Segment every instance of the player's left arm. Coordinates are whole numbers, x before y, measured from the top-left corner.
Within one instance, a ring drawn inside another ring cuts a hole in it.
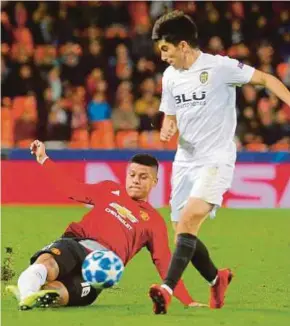
[[[219,57],[220,69],[220,73],[226,83],[230,85],[239,86],[249,83],[256,85],[260,85],[266,88],[275,94],[279,98],[287,104],[290,105],[290,93],[286,86],[277,78],[272,75],[258,70],[248,65],[238,61],[238,60],[227,57]]]
[[[249,83],[256,85],[260,85],[268,89],[269,90],[288,105],[290,106],[290,93],[286,86],[282,83],[279,79],[272,75],[261,71],[256,69],[255,70],[251,78]]]
[[[102,186],[104,182],[95,184],[87,184],[79,182],[69,175],[68,173],[58,166],[59,165],[48,158],[43,164],[43,167],[49,177],[49,181],[55,188],[58,192],[66,197],[75,201],[87,204],[94,205],[97,199],[95,198],[100,198],[102,195]]]
[[[98,197],[99,198],[102,194],[102,187],[104,183],[93,184],[89,184],[81,183],[77,181],[73,178],[65,171],[59,167],[56,163],[49,159],[48,155],[47,155],[44,143],[36,139],[30,146],[31,153],[35,155],[37,162],[42,165],[47,175],[49,181],[54,187],[57,190],[64,196],[74,200],[80,202],[93,205]]]

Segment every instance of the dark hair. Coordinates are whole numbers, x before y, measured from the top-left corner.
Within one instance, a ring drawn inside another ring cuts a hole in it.
[[[193,47],[197,47],[197,39],[198,35],[197,28],[194,22],[189,15],[185,15],[182,11],[176,10],[166,14],[162,16],[155,22],[152,33],[152,41],[164,40],[175,45],[182,41],[186,41],[189,45]]]
[[[148,166],[151,167],[155,167],[158,171],[159,164],[156,158],[153,156],[149,154],[145,154],[146,153],[142,154],[137,154],[133,156],[130,160],[131,163],[136,163],[142,165]]]

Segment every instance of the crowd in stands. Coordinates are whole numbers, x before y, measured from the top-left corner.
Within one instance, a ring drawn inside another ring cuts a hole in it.
[[[228,55],[278,77],[290,88],[290,16],[287,2],[231,2],[141,1],[135,2],[113,1],[26,1],[20,2],[2,1],[1,18],[1,96],[2,147],[27,147],[31,140],[37,138],[46,141],[51,147],[88,148],[132,148],[175,149],[176,139],[165,145],[159,141],[159,131],[162,121],[162,113],[158,112],[160,100],[162,74],[166,66],[160,59],[157,47],[151,42],[151,28],[155,19],[168,10],[179,9],[190,15],[196,21],[199,31],[200,49],[213,54]],[[236,138],[238,149],[258,151],[275,150],[290,150],[290,108],[272,94],[259,87],[246,85],[237,92],[237,104],[238,124]]]

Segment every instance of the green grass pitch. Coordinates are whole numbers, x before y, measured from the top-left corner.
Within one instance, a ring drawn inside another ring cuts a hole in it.
[[[4,293],[4,288],[6,284],[2,282],[2,326],[38,326],[115,325],[161,326],[166,325],[243,326],[260,325],[279,326],[290,325],[290,210],[240,210],[222,209],[215,220],[208,220],[203,227],[200,237],[207,245],[216,264],[221,267],[231,267],[236,275],[229,289],[225,307],[221,310],[197,309],[186,309],[174,299],[168,315],[156,316],[152,314],[151,303],[147,295],[150,284],[160,281],[146,249],[140,252],[127,267],[120,283],[116,289],[105,291],[93,305],[85,308],[66,308],[28,311],[22,312],[17,310],[16,300]],[[2,207],[2,262],[5,257],[4,247],[9,246],[13,247],[16,276],[9,284],[16,282],[16,277],[27,266],[30,255],[59,236],[70,221],[80,219],[86,208],[66,207]],[[208,302],[209,287],[190,265],[183,276],[193,297],[203,302]],[[162,213],[168,221],[168,209],[162,209]],[[172,234],[169,224],[171,241]]]

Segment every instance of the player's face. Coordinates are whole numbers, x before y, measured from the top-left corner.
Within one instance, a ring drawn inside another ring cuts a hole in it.
[[[158,47],[161,53],[161,60],[166,62],[170,65],[174,67],[176,69],[180,69],[183,67],[184,61],[184,42],[181,42],[176,46],[171,43],[167,42],[161,39],[158,43]]]
[[[156,168],[142,165],[135,163],[131,163],[128,169],[126,179],[126,188],[128,195],[132,198],[136,200],[147,200],[150,192],[153,187],[157,184],[157,173]]]

